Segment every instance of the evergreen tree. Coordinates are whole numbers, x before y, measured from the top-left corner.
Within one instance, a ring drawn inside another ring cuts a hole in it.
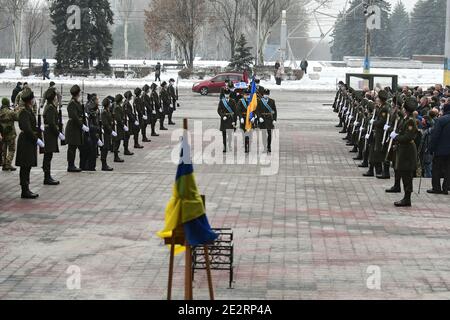
[[[399,1],[396,5],[391,15],[389,20],[391,27],[391,40],[393,51],[393,56],[402,57],[410,57],[408,42],[410,23],[409,15],[407,12],[403,2]]]
[[[341,13],[335,23],[335,28],[332,34],[331,51],[333,60],[342,60],[344,56],[364,56],[366,22],[366,18],[364,14],[363,0],[354,0],[349,2],[349,7],[346,14]],[[392,50],[390,38],[391,28],[389,21],[390,4],[387,1],[381,0],[375,3],[381,8],[381,30],[371,30],[371,56],[388,56],[392,55]]]
[[[230,62],[229,66],[237,70],[240,70],[249,69],[250,65],[254,63],[254,58],[251,53],[252,48],[246,45],[248,44],[247,40],[243,34],[242,33],[236,44],[235,53],[233,57]]]
[[[445,36],[446,14],[446,0],[418,0],[411,15],[410,31],[408,44],[409,50],[411,55],[418,54],[439,55],[443,55],[445,50]]]
[[[55,60],[57,60],[56,69],[65,69],[88,68],[93,65],[95,59],[97,62],[97,69],[104,71],[110,71],[109,59],[112,54],[112,46],[113,42],[109,26],[113,24],[113,14],[108,0],[74,0],[70,2],[63,0],[54,0],[50,7],[50,17],[53,24],[55,26],[52,40],[56,48]],[[67,21],[71,15],[67,13],[68,6],[75,5],[81,8],[81,29],[68,30]]]

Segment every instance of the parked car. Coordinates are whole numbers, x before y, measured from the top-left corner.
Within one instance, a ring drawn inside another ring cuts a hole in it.
[[[243,82],[244,77],[243,73],[233,72],[228,73],[222,73],[217,75],[211,79],[198,82],[193,85],[192,91],[196,93],[200,93],[200,94],[205,96],[211,93],[220,93],[222,88],[224,87],[227,80],[231,80],[234,84],[235,83]]]

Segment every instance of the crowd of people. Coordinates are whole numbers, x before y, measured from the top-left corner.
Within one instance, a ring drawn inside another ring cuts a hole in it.
[[[144,148],[139,142],[147,143],[151,141],[147,135],[147,128],[151,127],[151,137],[158,137],[157,126],[159,121],[159,130],[166,131],[165,122],[168,118],[168,125],[175,125],[172,118],[178,107],[178,91],[175,87],[175,79],[170,79],[169,83],[163,81],[159,86],[155,83],[121,94],[105,97],[100,103],[100,97],[96,94],[86,94],[88,102],[84,103],[85,92],[76,84],[70,90],[71,99],[67,106],[68,121],[64,129],[62,110],[62,97],[54,82],[50,82],[50,87],[38,98],[27,83],[18,83],[12,94],[11,99],[3,98],[0,113],[0,163],[2,171],[9,172],[18,170],[12,165],[15,156],[15,166],[20,167],[20,183],[22,190],[22,199],[36,199],[39,195],[30,191],[30,170],[38,164],[38,152],[43,155],[44,185],[55,186],[61,184],[51,176],[51,164],[54,153],[59,153],[59,145],[67,145],[67,171],[71,173],[79,173],[83,171],[96,171],[97,160],[100,156],[102,165],[101,171],[114,171],[108,164],[108,154],[113,152],[115,164],[125,162],[119,155],[122,144],[124,156],[134,156],[128,145],[132,136],[135,150]],[[75,165],[77,149],[79,153],[79,166]],[[16,122],[18,122],[20,132],[17,140]]]
[[[358,167],[369,169],[363,176],[381,179],[390,179],[392,166],[395,173],[395,181],[394,186],[385,192],[390,193],[401,193],[401,181],[404,188],[404,198],[394,204],[399,207],[410,207],[414,178],[432,178],[432,187],[427,193],[438,195],[448,195],[450,188],[450,86],[444,87],[438,84],[425,90],[420,87],[411,88],[406,86],[394,91],[388,87],[383,89],[379,86],[374,90],[365,89],[361,91],[355,90],[341,81],[332,109],[338,114],[339,120],[338,128],[342,128],[340,133],[346,135],[343,139],[347,142],[347,146],[352,147],[351,153],[357,154],[354,160],[363,162]]]

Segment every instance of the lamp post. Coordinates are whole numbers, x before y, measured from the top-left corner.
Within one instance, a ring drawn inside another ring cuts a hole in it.
[[[450,1],[447,1],[446,20],[446,27],[445,46],[445,50],[444,71],[444,84],[446,85],[450,85],[450,20],[449,22],[450,16]]]

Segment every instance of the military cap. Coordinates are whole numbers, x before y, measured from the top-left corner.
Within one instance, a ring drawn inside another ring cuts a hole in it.
[[[176,81],[172,78],[168,81],[170,82],[174,82]]]
[[[157,88],[157,85],[154,83],[152,83],[151,88],[153,90]]]
[[[55,82],[51,81],[49,85],[51,87],[55,86],[57,84]]]
[[[81,90],[81,89],[78,85],[74,85],[70,90],[71,95],[74,96],[78,96],[80,94]]]
[[[143,88],[144,93],[145,92],[147,92],[151,89],[150,88],[146,83]]]
[[[381,90],[378,94],[378,98],[381,100],[385,102],[387,101],[389,97],[387,92],[385,90]]]
[[[10,106],[10,100],[7,98],[3,98],[2,101],[2,106]]]
[[[33,91],[29,88],[25,88],[22,93],[22,95],[21,97],[24,102],[28,102],[34,99],[34,95]]]
[[[142,89],[138,88],[137,87],[134,91],[134,92],[136,96],[140,96],[142,92]]]
[[[167,82],[165,81],[164,80],[161,84],[161,87],[163,87],[167,86]]]
[[[269,89],[265,89],[264,91],[264,95],[270,95],[271,93]]]
[[[407,112],[411,113],[417,110],[418,105],[416,99],[409,97],[405,99],[403,107],[404,107]]]
[[[223,91],[223,94],[228,95],[230,95],[231,91],[227,88],[226,87]]]
[[[110,106],[111,102],[110,97],[106,97],[108,98],[103,99],[102,104],[103,107],[107,107]]]
[[[121,94],[117,94],[119,95],[116,95],[115,100],[116,103],[121,103],[123,100],[123,96]]]
[[[48,101],[53,101],[55,99],[56,95],[56,90],[53,88],[49,88],[45,93],[44,99]]]
[[[244,94],[250,95],[251,94],[251,90],[250,89],[246,89],[244,92]]]
[[[128,91],[124,93],[124,97],[129,100],[131,98],[132,98],[133,95],[131,91]]]

